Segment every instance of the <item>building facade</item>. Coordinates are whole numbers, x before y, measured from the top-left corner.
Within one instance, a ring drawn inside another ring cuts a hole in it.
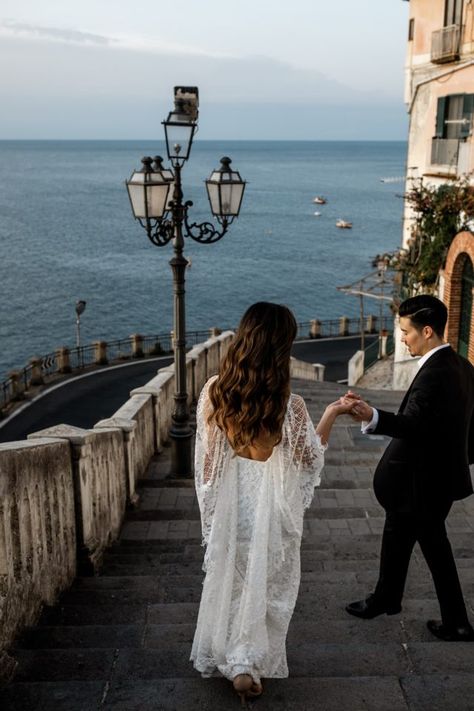
[[[409,115],[409,129],[406,190],[410,189],[413,180],[423,180],[426,185],[437,186],[467,175],[474,185],[474,142],[473,127],[474,105],[474,0],[408,0],[410,5],[405,85],[405,100]],[[453,347],[474,362],[474,319],[472,315],[473,297],[474,233],[462,232],[452,242],[445,266],[441,265],[438,294],[451,311],[446,336]],[[396,342],[394,377],[394,388],[405,388],[412,379],[415,365],[397,337]],[[407,204],[404,215],[402,247],[406,247],[411,235],[413,214]]]

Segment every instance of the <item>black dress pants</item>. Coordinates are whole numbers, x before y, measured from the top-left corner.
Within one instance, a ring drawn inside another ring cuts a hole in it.
[[[376,598],[382,600],[391,606],[401,605],[411,555],[414,545],[418,542],[432,575],[440,607],[443,624],[450,627],[464,626],[469,622],[451,546],[447,536],[445,521],[450,505],[445,512],[428,517],[413,513],[387,511],[385,525],[382,540],[379,579],[374,593]]]

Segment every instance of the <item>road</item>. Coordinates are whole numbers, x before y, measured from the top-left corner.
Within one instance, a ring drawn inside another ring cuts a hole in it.
[[[161,357],[99,370],[66,380],[41,394],[23,409],[19,409],[13,417],[0,424],[0,442],[5,442],[24,439],[30,433],[61,423],[66,423],[84,428],[91,428],[98,420],[110,417],[128,398],[131,390],[143,385],[155,375],[158,369],[172,362],[171,357]],[[325,379],[336,381],[347,377],[347,362],[359,346],[359,337],[348,337],[344,338],[316,340],[294,343],[293,354],[296,358],[309,362],[326,364]],[[368,345],[377,336],[368,336],[366,340]]]

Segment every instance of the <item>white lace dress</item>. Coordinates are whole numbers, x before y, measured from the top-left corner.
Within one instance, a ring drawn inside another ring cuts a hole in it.
[[[249,673],[258,684],[261,677],[288,677],[285,643],[288,627],[296,601],[300,580],[300,551],[304,510],[310,505],[324,462],[324,447],[315,432],[304,402],[300,396],[291,394],[283,426],[283,437],[266,462],[259,462],[235,456],[225,436],[217,426],[206,422],[211,406],[208,391],[212,378],[204,387],[198,402],[195,465],[195,482],[201,515],[203,542],[206,547],[203,569],[206,573],[191,656],[195,668],[207,677],[217,669],[230,680],[240,673]]]

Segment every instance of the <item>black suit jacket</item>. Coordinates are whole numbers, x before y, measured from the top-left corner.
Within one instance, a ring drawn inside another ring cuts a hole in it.
[[[450,347],[446,347],[433,354],[419,370],[404,398],[397,414],[379,410],[379,423],[373,432],[387,435],[393,438],[387,448],[376,470],[374,478],[374,491],[381,505],[387,510],[417,512],[430,515],[447,509],[453,500],[465,498],[473,492],[469,464],[474,462],[474,367]]]

